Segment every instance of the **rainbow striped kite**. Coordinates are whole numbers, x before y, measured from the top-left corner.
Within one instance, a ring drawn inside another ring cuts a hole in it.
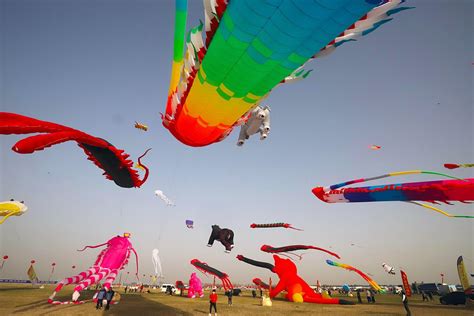
[[[369,33],[391,20],[391,15],[409,7],[397,7],[405,0],[319,0],[309,1],[287,0],[204,0],[205,12],[205,23],[191,29],[186,37],[187,0],[176,0],[176,6],[173,62],[166,110],[162,117],[163,124],[179,141],[190,146],[204,146],[220,141],[230,134],[233,128],[242,123],[248,113],[254,108],[279,84],[304,78],[310,73],[302,68],[309,60],[326,55],[342,44]]]

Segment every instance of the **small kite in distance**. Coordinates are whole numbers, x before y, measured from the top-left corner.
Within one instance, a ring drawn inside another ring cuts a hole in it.
[[[146,131],[148,130],[148,126],[144,124],[137,122],[136,121],[134,127],[137,129],[144,130],[142,131]]]

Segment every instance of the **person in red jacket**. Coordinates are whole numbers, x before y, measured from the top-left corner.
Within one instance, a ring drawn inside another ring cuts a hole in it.
[[[218,297],[216,291],[216,289],[213,289],[210,295],[210,303],[209,316],[211,316],[212,310],[213,307],[215,312],[214,315],[217,316],[217,309],[216,305]]]

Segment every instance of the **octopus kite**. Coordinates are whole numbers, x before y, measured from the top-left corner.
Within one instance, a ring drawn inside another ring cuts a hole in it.
[[[12,199],[13,200],[0,202],[0,217],[2,217],[0,220],[0,224],[3,224],[9,217],[14,216],[20,216],[24,214],[28,209],[28,208],[24,203],[23,201],[16,201]]]
[[[326,263],[329,265],[342,268],[351,271],[355,272],[360,275],[363,279],[367,281],[369,285],[371,285],[374,290],[383,292],[382,288],[372,279],[361,271],[349,265],[332,261],[330,260],[326,260]]]
[[[106,248],[101,251],[92,267],[85,271],[75,276],[63,279],[57,286],[53,293],[49,298],[48,303],[53,304],[68,304],[73,303],[77,304],[84,303],[84,301],[78,301],[81,291],[93,284],[99,283],[104,277],[105,279],[104,288],[109,290],[119,271],[123,269],[127,266],[130,255],[132,251],[135,255],[137,268],[136,275],[138,279],[138,256],[135,250],[129,240],[130,234],[125,232],[122,236],[117,236],[112,238],[105,243],[93,246],[87,246],[77,251],[83,251],[87,248],[97,248],[106,245]],[[70,284],[77,284],[72,295],[72,301],[61,302],[61,301],[54,300],[55,295],[62,289],[62,287]]]
[[[246,0],[204,0],[205,14],[205,23],[191,29],[186,37],[187,0],[176,0],[173,61],[166,110],[162,117],[163,124],[178,140],[187,145],[198,147],[218,142],[228,136],[241,119],[247,116],[277,85],[305,78],[310,73],[302,68],[309,60],[327,55],[343,43],[354,40],[371,32],[392,19],[391,15],[407,8],[396,8],[404,0],[301,1],[290,0],[282,1]],[[186,51],[183,59],[183,50],[186,45]]]
[[[200,271],[205,274],[210,274],[219,278],[222,282],[223,286],[226,292],[227,291],[233,289],[233,286],[227,274],[220,271],[210,266],[206,263],[202,262],[197,259],[193,259],[190,263],[194,266]]]
[[[354,303],[340,299],[330,298],[325,297],[311,289],[307,283],[302,278],[297,275],[297,269],[295,264],[289,259],[283,259],[276,255],[273,255],[275,265],[264,262],[256,261],[238,254],[237,259],[252,265],[268,269],[274,273],[276,273],[280,279],[276,287],[270,290],[270,297],[273,298],[283,291],[287,291],[286,299],[292,302],[296,302],[300,303],[304,302],[324,304],[338,304],[349,305]]]
[[[309,245],[291,245],[280,247],[273,247],[269,245],[265,245],[261,246],[260,250],[269,253],[282,253],[282,252],[294,255],[300,258],[301,261],[302,255],[298,255],[291,252],[301,250],[307,250],[312,249],[322,251],[327,253],[339,259],[340,259],[339,255],[335,253],[325,249]]]
[[[106,178],[115,182],[118,186],[126,188],[139,187],[147,180],[149,171],[145,166],[141,164],[140,160],[148,151],[138,158],[138,163],[146,170],[143,179],[140,179],[136,170],[132,169],[133,162],[127,158],[130,156],[122,150],[116,148],[111,144],[103,139],[92,136],[81,131],[70,128],[65,126],[12,113],[0,112],[0,134],[19,134],[42,133],[39,135],[31,136],[17,142],[12,148],[13,151],[22,154],[29,154],[66,141],[76,141],[83,150],[87,156],[96,166],[104,170],[104,174]]]
[[[321,200],[328,203],[349,202],[366,202],[389,201],[403,201],[418,205],[435,211],[449,217],[456,218],[474,218],[474,216],[450,214],[436,207],[415,201],[422,201],[437,204],[441,202],[452,205],[450,201],[457,201],[463,203],[471,203],[474,199],[474,178],[466,179],[461,179],[440,173],[420,170],[396,172],[370,178],[357,179],[325,187],[316,187],[312,189],[313,194]],[[430,174],[439,175],[451,178],[450,180],[442,180],[432,181],[382,185],[366,187],[348,188],[341,188],[347,185],[381,179],[393,176],[407,175],[410,174]]]

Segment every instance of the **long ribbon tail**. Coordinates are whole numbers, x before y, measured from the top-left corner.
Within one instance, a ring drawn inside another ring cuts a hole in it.
[[[76,250],[81,252],[87,249],[88,248],[97,248],[103,246],[107,244],[107,242],[105,242],[105,243],[93,246],[89,246],[89,245],[84,247],[84,248],[80,250]]]
[[[405,201],[405,202],[414,204],[419,206],[424,207],[437,212],[448,217],[455,218],[474,218],[474,216],[462,215],[454,215],[446,212],[440,209],[430,205],[413,201]]]

